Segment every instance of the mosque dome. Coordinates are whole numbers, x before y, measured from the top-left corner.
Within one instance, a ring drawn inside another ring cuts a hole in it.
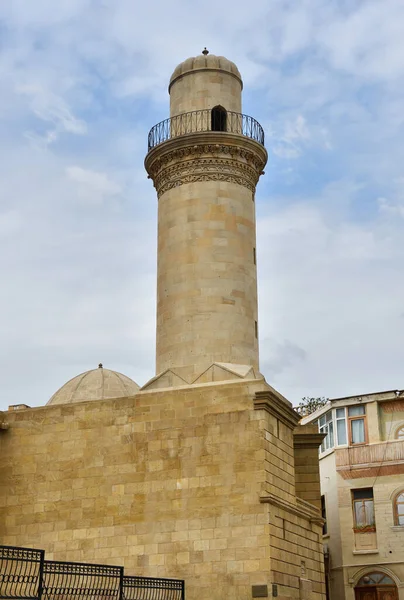
[[[230,73],[238,79],[239,79],[242,87],[242,80],[241,75],[235,63],[222,56],[217,56],[209,53],[205,48],[202,53],[202,54],[195,57],[191,57],[180,63],[175,69],[170,79],[169,89],[176,80],[188,73],[195,71],[207,70],[224,71]]]
[[[47,405],[56,405],[76,403],[80,402],[132,396],[139,391],[139,387],[133,380],[122,374],[105,368],[100,364],[97,368],[83,373],[70,380],[61,387],[48,401]]]

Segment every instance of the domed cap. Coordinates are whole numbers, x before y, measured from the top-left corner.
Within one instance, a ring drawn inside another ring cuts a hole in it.
[[[174,82],[181,77],[193,71],[209,70],[222,71],[230,73],[240,81],[241,87],[243,86],[241,75],[235,63],[222,56],[217,56],[209,53],[209,51],[205,48],[202,53],[202,54],[196,57],[191,57],[180,63],[175,69],[170,79],[169,90]]]
[[[101,363],[98,368],[83,373],[70,380],[55,393],[48,402],[47,405],[57,405],[74,403],[112,398],[132,396],[138,392],[139,387],[133,380],[122,374],[111,370],[105,369],[104,369]]]

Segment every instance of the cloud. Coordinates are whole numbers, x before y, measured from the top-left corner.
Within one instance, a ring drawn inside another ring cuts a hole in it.
[[[286,158],[290,159],[297,158],[301,155],[303,144],[311,138],[306,119],[302,115],[298,115],[293,121],[287,120],[284,126],[284,131],[279,139],[280,143],[273,148],[273,153],[282,158]]]
[[[403,232],[402,220],[397,221],[394,214],[384,215],[377,214],[370,220],[352,222],[345,211],[333,216],[330,223],[327,206],[336,192],[335,185],[332,191],[324,189],[320,198],[306,199],[304,204],[297,198],[291,199],[287,208],[269,212],[258,221],[258,261],[260,280],[260,332],[263,339],[261,359],[270,374],[269,382],[296,403],[304,395],[342,396],[361,392],[400,387],[402,355],[401,341],[404,330],[402,318],[404,283],[399,275],[404,259],[404,249],[401,240]],[[293,350],[285,356],[285,345],[288,350],[290,342]],[[339,188],[346,193],[347,185],[343,184]],[[301,353],[293,351],[295,347],[302,349]]]
[[[82,120],[75,117],[63,98],[62,98],[51,92],[45,90],[38,85],[21,85],[17,87],[16,92],[28,98],[31,111],[39,120],[48,123],[52,123],[53,128],[40,135],[35,132],[26,132],[27,137],[33,141],[41,142],[47,145],[55,142],[61,133],[68,133],[78,135],[82,135],[86,133],[87,129],[86,123]]]
[[[379,211],[399,216],[404,218],[404,203],[394,203],[383,197],[378,198]]]
[[[185,0],[140,4],[132,1],[40,0],[34,3],[15,0],[0,3],[1,42],[0,73],[3,85],[0,100],[0,266],[3,284],[0,303],[2,406],[12,403],[42,404],[67,379],[102,362],[128,374],[141,383],[153,375],[154,361],[157,199],[143,168],[149,128],[169,115],[168,80],[177,63],[207,46],[212,53],[227,56],[238,64],[244,79],[243,112],[256,118],[265,126],[270,160],[256,193],[260,306],[261,364],[268,381],[297,403],[304,394],[332,396],[402,387],[403,335],[402,243],[404,222],[402,186],[404,67],[401,45],[404,4],[399,0],[341,3],[336,0],[254,1],[250,11],[235,10],[232,0],[207,1],[197,19]]]
[[[267,380],[270,381],[275,377],[294,367],[297,362],[305,361],[306,357],[306,353],[304,349],[293,343],[289,340],[285,340],[279,343],[272,339],[261,340],[261,347],[265,352],[264,354],[265,358],[261,365],[261,369],[266,375]]]
[[[66,174],[71,180],[77,184],[79,196],[83,199],[85,199],[95,203],[101,202],[104,198],[118,195],[122,192],[122,188],[105,173],[94,171],[76,166],[70,166],[66,168]]]
[[[319,43],[326,51],[332,63],[336,68],[344,70],[364,78],[376,78],[382,80],[393,80],[401,76],[404,72],[404,56],[402,52],[402,24],[404,20],[404,6],[400,0],[388,0],[382,4],[374,0],[359,4],[345,15],[342,11],[319,32],[317,38]]]
[[[0,214],[0,236],[6,236],[15,235],[21,227],[21,217],[17,210],[9,210]]]

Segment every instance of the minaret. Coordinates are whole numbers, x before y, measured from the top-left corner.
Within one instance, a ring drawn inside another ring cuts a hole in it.
[[[149,150],[145,160],[146,169],[156,188],[158,197],[158,262],[156,374],[175,368],[189,383],[214,363],[252,366],[257,372],[259,367],[258,344],[255,200],[255,188],[267,160],[263,130],[257,121],[241,113],[242,79],[236,65],[225,58],[212,55],[205,49],[201,55],[187,60],[176,67],[170,81],[170,118],[154,126],[149,134]]]

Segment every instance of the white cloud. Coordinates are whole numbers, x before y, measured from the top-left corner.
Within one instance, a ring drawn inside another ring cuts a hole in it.
[[[34,141],[41,141],[46,144],[51,144],[57,140],[61,132],[82,135],[86,133],[87,129],[86,123],[82,120],[75,117],[63,98],[59,97],[55,93],[44,90],[41,86],[32,84],[28,85],[21,85],[16,88],[16,92],[29,98],[30,104],[30,108],[35,116],[42,121],[53,124],[53,129],[49,130],[43,135],[38,135],[37,133],[27,132],[27,136]]]
[[[79,196],[82,198],[90,201],[96,203],[102,202],[105,197],[115,196],[121,194],[122,188],[105,173],[95,171],[76,166],[70,166],[66,168],[66,173],[69,178],[77,184]]]
[[[21,227],[21,215],[15,210],[9,210],[2,213],[0,211],[0,236],[4,236],[15,235]]]
[[[379,210],[383,213],[387,213],[391,215],[395,215],[404,218],[404,202],[395,202],[389,201],[387,198],[381,197],[378,200]]]
[[[282,129],[281,133],[277,133],[276,129],[272,126],[270,132],[270,136],[273,144],[272,151],[278,158],[291,159],[296,159],[302,156],[307,149],[317,147],[329,150],[333,148],[330,138],[330,134],[326,127],[315,125],[310,128],[306,118],[300,114],[293,119],[287,119],[285,123],[281,125]]]
[[[327,213],[330,192],[324,189],[321,200],[315,198],[302,204],[297,198],[285,208],[258,221],[258,262],[260,277],[260,309],[261,361],[268,381],[296,403],[304,395],[340,396],[401,386],[401,366],[404,355],[401,339],[404,332],[403,311],[404,281],[399,275],[404,264],[403,225],[392,216],[386,223],[384,215],[364,222],[350,223],[346,214],[334,215],[330,225]],[[302,352],[284,352],[290,343]],[[341,192],[346,188],[345,184],[340,187]]]
[[[404,72],[404,54],[402,50],[402,29],[404,21],[404,6],[401,0],[385,0],[382,4],[376,0],[372,0],[360,4],[348,13],[341,13],[331,20],[318,32],[317,37],[318,42],[327,52],[334,66],[365,78],[377,78],[383,80],[391,80],[402,76]]]
[[[141,383],[153,374],[154,360],[156,209],[155,192],[143,169],[147,130],[169,114],[167,81],[177,63],[207,46],[212,53],[226,55],[237,63],[244,77],[244,110],[265,124],[271,158],[257,192],[259,238],[261,363],[268,380],[296,402],[304,395],[335,395],[402,386],[403,335],[402,276],[403,203],[402,184],[404,71],[401,45],[404,4],[399,0],[341,3],[336,0],[254,1],[249,11],[235,10],[233,0],[207,1],[197,19],[187,0],[141,4],[128,0],[59,0],[7,0],[0,4],[2,28],[0,119],[0,267],[2,274],[0,375],[3,388],[2,405],[14,402],[43,403],[66,379],[101,362],[131,375]]]

